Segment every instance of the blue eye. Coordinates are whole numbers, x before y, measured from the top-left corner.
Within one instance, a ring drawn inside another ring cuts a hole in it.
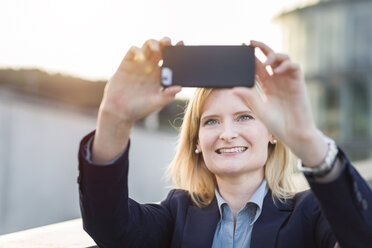
[[[206,121],[205,120],[204,125],[214,125],[218,124],[218,121],[215,119],[210,119]]]
[[[255,119],[251,116],[249,115],[243,115],[239,116],[239,121],[246,121],[251,119]]]

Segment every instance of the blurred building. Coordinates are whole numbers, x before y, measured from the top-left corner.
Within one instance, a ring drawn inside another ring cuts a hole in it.
[[[61,83],[57,83],[56,76],[48,76],[41,72],[22,71],[16,72],[9,70],[0,72],[0,234],[12,232],[80,217],[77,177],[78,173],[78,163],[77,156],[80,139],[95,128],[96,124],[97,108],[102,96],[102,84],[97,90],[91,89],[97,86],[96,82],[84,83],[76,81],[73,85],[70,78],[60,78]],[[160,201],[164,199],[168,191],[169,182],[164,176],[164,171],[175,153],[176,133],[164,130],[160,131],[149,124],[136,126],[133,131],[131,137],[129,189],[130,196],[142,203]],[[150,126],[147,130],[141,126]],[[75,98],[74,91],[78,91]]]
[[[371,26],[372,20],[372,0],[324,0],[316,3],[281,13],[276,19],[282,30],[284,51],[290,55],[294,61],[298,62],[304,70],[313,105],[314,114],[319,127],[326,133],[337,140],[339,145],[354,159],[360,159],[372,156],[372,30]]]

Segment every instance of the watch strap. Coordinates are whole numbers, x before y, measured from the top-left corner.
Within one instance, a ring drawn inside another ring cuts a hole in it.
[[[330,172],[333,168],[338,152],[338,149],[335,143],[335,141],[330,138],[326,136],[324,136],[325,139],[328,145],[328,147],[326,155],[322,162],[317,166],[315,167],[307,167],[303,165],[301,160],[299,158],[298,165],[299,170],[303,172],[305,176],[312,177],[320,177],[324,176]]]

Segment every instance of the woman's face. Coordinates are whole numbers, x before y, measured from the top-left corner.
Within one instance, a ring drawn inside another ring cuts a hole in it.
[[[199,133],[199,137],[197,145],[198,150],[202,152],[203,159],[208,169],[217,176],[237,176],[259,170],[263,170],[263,167],[267,160],[268,148],[268,144],[272,137],[262,122],[258,120],[241,98],[233,94],[231,90],[227,89],[221,90],[214,90],[207,98],[203,107],[201,118]]]

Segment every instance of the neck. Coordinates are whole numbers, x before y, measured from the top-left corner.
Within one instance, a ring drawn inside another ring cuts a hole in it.
[[[226,176],[222,177],[216,176],[219,193],[228,204],[232,210],[234,214],[234,220],[237,214],[251,198],[254,193],[258,189],[264,178],[264,169],[262,169],[252,172],[248,174],[240,175],[237,177],[230,177]]]

